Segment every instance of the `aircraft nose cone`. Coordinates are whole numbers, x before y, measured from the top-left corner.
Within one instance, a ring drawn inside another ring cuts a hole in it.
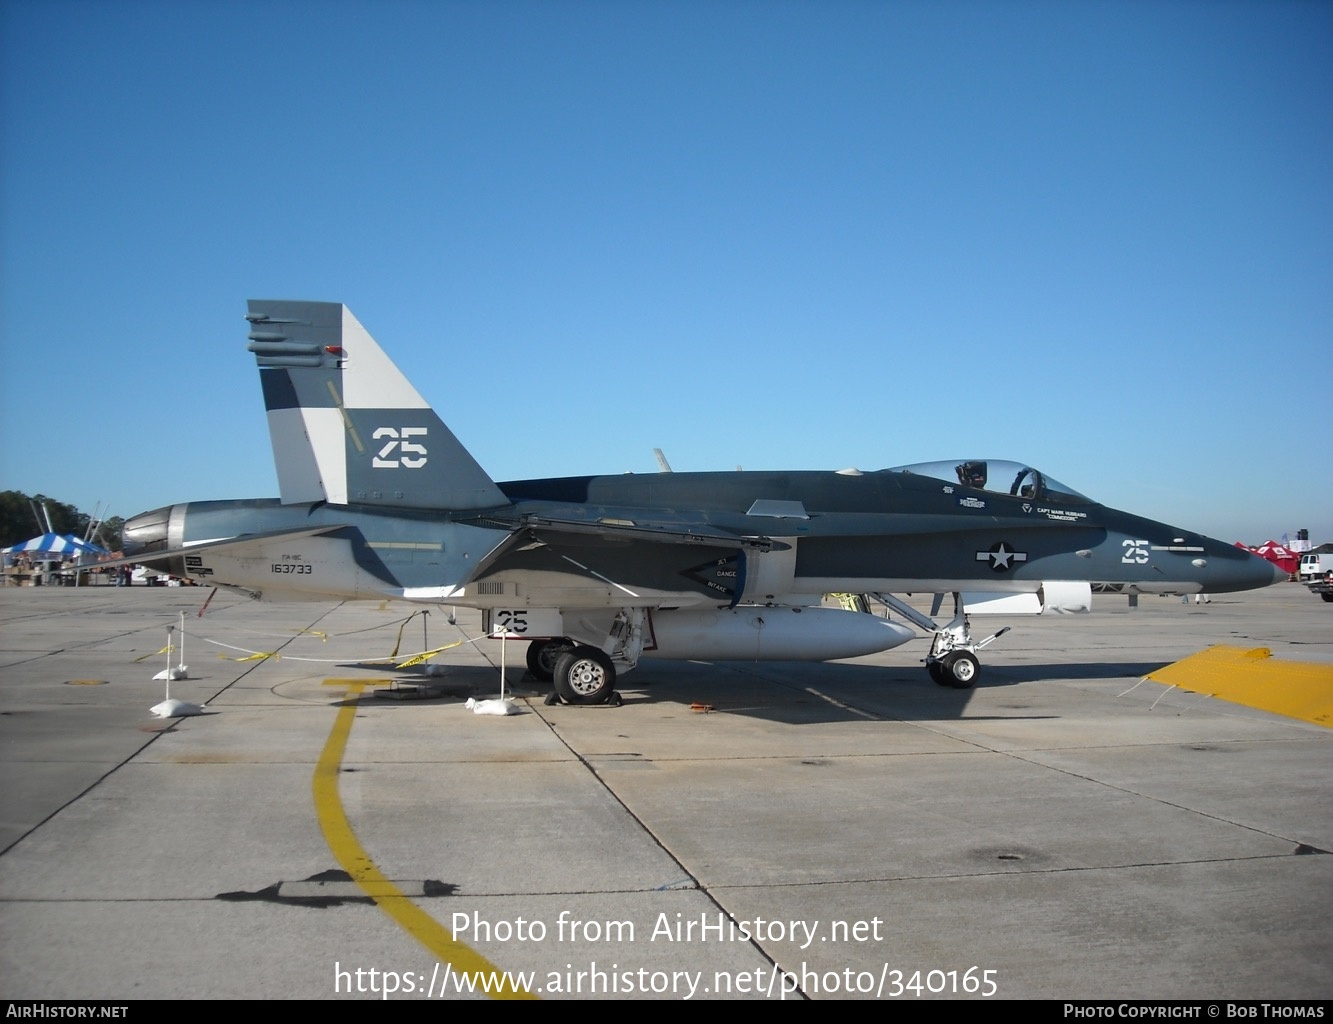
[[[1250,557],[1243,565],[1243,574],[1244,578],[1242,589],[1255,589],[1265,587],[1288,580],[1288,574],[1275,563],[1257,554],[1250,552]]]
[[[1257,554],[1251,554],[1251,558],[1244,568],[1244,579],[1241,589],[1256,589],[1287,581],[1289,577],[1278,565]]]
[[[1288,575],[1274,563],[1238,545],[1233,545],[1204,538],[1207,552],[1204,558],[1195,562],[1204,569],[1203,584],[1203,593],[1226,593],[1262,588],[1288,579]]]

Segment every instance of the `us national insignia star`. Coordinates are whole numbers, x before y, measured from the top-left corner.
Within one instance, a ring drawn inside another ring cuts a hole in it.
[[[987,551],[977,551],[975,557],[977,561],[989,561],[991,570],[998,573],[1003,573],[1012,568],[1014,563],[1024,562],[1029,558],[1027,554],[1016,550],[1002,541],[991,546]]]

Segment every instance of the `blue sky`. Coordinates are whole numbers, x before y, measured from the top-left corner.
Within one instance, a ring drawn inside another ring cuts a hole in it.
[[[656,470],[652,448],[662,447],[676,470],[875,467],[971,456],[1025,460],[1104,503],[1250,544],[1306,526],[1316,541],[1333,540],[1333,5],[1320,2],[378,2],[7,2],[0,7],[0,291],[5,388],[0,485],[128,515],[174,501],[277,494],[256,371],[245,346],[247,297],[345,301],[495,479]]]

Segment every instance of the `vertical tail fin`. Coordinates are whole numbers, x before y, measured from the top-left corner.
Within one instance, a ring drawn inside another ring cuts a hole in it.
[[[323,500],[337,504],[359,503],[419,509],[464,510],[506,505],[510,502],[345,306],[336,303],[271,300],[249,300],[247,318],[251,323],[249,350],[256,354],[283,503],[303,503]]]

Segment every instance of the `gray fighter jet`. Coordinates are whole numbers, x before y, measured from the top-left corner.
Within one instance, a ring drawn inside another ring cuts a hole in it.
[[[1284,578],[1270,563],[1232,545],[1103,506],[1031,466],[978,458],[873,471],[662,473],[494,482],[345,307],[336,303],[256,300],[249,302],[249,348],[257,358],[282,497],[178,504],[136,516],[124,528],[125,557],[183,577],[277,599],[394,599],[483,609],[490,632],[529,638],[527,665],[571,704],[613,701],[616,676],[645,657],[724,660],[830,660],[889,650],[917,635],[899,622],[848,607],[824,607],[825,594],[872,595],[933,636],[926,667],[939,684],[967,688],[979,677],[978,651],[997,637],[971,638],[969,612],[1087,611],[1094,585],[1132,594],[1220,593],[1264,586]],[[953,594],[954,616],[942,626],[895,597],[895,593]]]

